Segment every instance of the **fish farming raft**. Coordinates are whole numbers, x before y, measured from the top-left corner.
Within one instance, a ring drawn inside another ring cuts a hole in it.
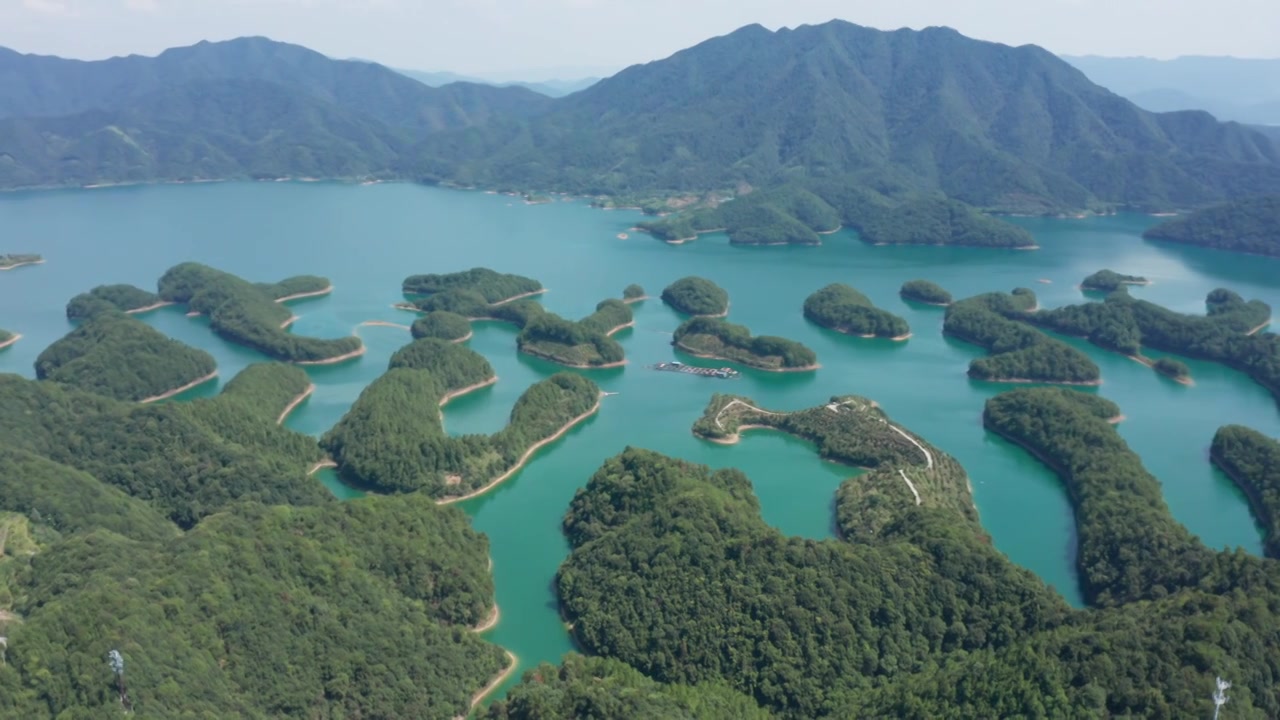
[[[672,372],[724,379],[734,379],[740,377],[740,372],[731,368],[707,368],[688,365],[681,362],[664,362],[647,366],[650,369],[667,372]]]

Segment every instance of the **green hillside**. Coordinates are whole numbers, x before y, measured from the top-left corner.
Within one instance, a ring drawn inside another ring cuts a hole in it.
[[[1161,224],[1147,230],[1143,236],[1148,239],[1181,243],[1216,249],[1280,257],[1280,194],[1245,199],[1208,208]]]

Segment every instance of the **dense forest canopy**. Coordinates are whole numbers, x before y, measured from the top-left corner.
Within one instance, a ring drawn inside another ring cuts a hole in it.
[[[935,283],[925,280],[919,279],[905,282],[900,289],[900,295],[905,299],[940,306],[946,306],[951,304],[953,300],[951,293]]]
[[[1145,285],[1150,283],[1145,277],[1121,274],[1108,269],[1104,269],[1090,275],[1081,282],[1081,289],[1105,292],[1112,292],[1121,288],[1126,285]]]
[[[207,315],[213,331],[232,341],[258,351],[274,359],[293,362],[324,362],[359,352],[364,346],[356,336],[333,339],[323,339],[297,336],[283,329],[293,314],[276,300],[299,293],[320,291],[329,286],[327,279],[311,276],[302,276],[275,283],[252,284],[238,277],[201,264],[188,262],[170,268],[159,280],[159,297],[166,301],[184,304],[193,312]]]
[[[97,286],[88,292],[75,296],[67,305],[66,314],[69,320],[87,319],[101,312],[113,310],[124,312],[136,311],[156,305],[162,301],[157,294],[126,284]]]
[[[172,339],[143,322],[116,310],[108,310],[94,315],[43,351],[36,359],[36,377],[121,400],[139,401],[159,396],[213,374],[216,370],[215,360],[209,353]]]
[[[945,333],[987,349],[992,355],[971,361],[968,375],[976,379],[995,381],[1031,381],[1051,383],[1098,383],[1101,371],[1086,354],[1023,324],[1019,320],[1038,316],[1044,311],[1036,311],[1037,301],[1033,291],[1019,287],[1009,294],[989,293],[955,302],[947,309],[943,328]]]
[[[460,341],[472,334],[472,329],[467,318],[449,311],[440,310],[428,313],[416,319],[411,326],[411,334],[415,339],[428,338],[434,338],[452,341]]]
[[[641,285],[632,283],[625,288],[624,287],[623,296],[624,301],[633,302],[647,297],[645,290]]]
[[[534,293],[543,290],[542,284],[533,279],[513,274],[499,273],[489,268],[477,267],[469,270],[444,274],[426,274],[409,276],[402,283],[403,293],[411,295],[431,295],[452,290],[467,290],[477,293],[489,304],[496,304],[513,299],[517,296]]]
[[[1250,500],[1255,516],[1265,531],[1265,550],[1268,557],[1280,559],[1280,442],[1249,428],[1237,425],[1221,427],[1215,435],[1210,450],[1211,461],[1226,473],[1241,489]]]
[[[795,341],[775,336],[753,336],[748,328],[717,318],[697,316],[685,321],[673,333],[672,345],[696,355],[733,361],[763,370],[810,370],[818,368],[816,355],[811,349]]]
[[[1147,230],[1143,236],[1149,239],[1175,242],[1231,251],[1273,256],[1280,256],[1280,194],[1247,198],[1198,211],[1187,216],[1169,220]]]
[[[910,327],[902,317],[878,308],[864,295],[848,285],[835,283],[818,290],[805,300],[803,310],[805,317],[821,326],[847,334],[888,338],[904,337],[910,334]]]
[[[593,313],[575,322],[550,312],[514,313],[499,311],[498,318],[513,322],[523,328],[517,339],[517,347],[522,352],[572,367],[595,367],[621,364],[625,359],[625,349],[610,335],[632,323],[633,314],[629,305],[619,299],[607,299],[600,302]]]
[[[661,297],[663,301],[677,311],[688,315],[723,316],[729,312],[729,297],[727,292],[712,281],[702,277],[690,276],[677,280],[663,290]]]

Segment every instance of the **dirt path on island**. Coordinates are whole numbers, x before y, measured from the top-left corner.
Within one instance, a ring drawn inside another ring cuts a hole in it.
[[[156,396],[149,397],[139,401],[140,403],[146,404],[170,398],[214,379],[218,376],[218,371],[216,370],[208,374],[182,386]]]
[[[934,464],[931,453],[922,445],[906,432],[882,419],[881,422],[885,422],[889,427],[917,447],[924,455],[927,461],[927,469],[932,469]]]
[[[734,399],[723,407],[717,414],[715,419],[715,423],[718,428],[723,431],[724,429],[721,421],[721,417],[724,412],[735,405],[740,405],[754,411],[765,415],[774,416],[781,416],[787,413],[767,411],[751,405],[740,400]]]
[[[898,472],[907,485],[914,496],[916,505],[921,506],[921,498],[915,486],[902,469],[899,469]]]
[[[281,413],[277,419],[277,425],[282,424],[291,413],[295,409],[313,393],[316,389],[316,385],[312,383],[301,393],[293,399],[290,403]]]
[[[593,407],[584,413],[570,420],[554,434],[535,443],[526,451],[513,467],[481,488],[465,495],[448,498],[443,498],[436,501],[440,505],[448,505],[477,497],[489,491],[509,478],[522,468],[540,448],[558,439],[575,426],[592,416],[600,409],[602,399],[598,398]]]

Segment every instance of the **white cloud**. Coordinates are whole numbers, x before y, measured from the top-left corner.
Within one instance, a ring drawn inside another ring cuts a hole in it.
[[[131,11],[142,12],[152,12],[158,10],[158,4],[157,0],[124,0],[125,7]]]
[[[50,15],[56,15],[70,17],[78,15],[78,12],[71,8],[65,0],[22,0],[22,5],[24,9],[39,13]]]

